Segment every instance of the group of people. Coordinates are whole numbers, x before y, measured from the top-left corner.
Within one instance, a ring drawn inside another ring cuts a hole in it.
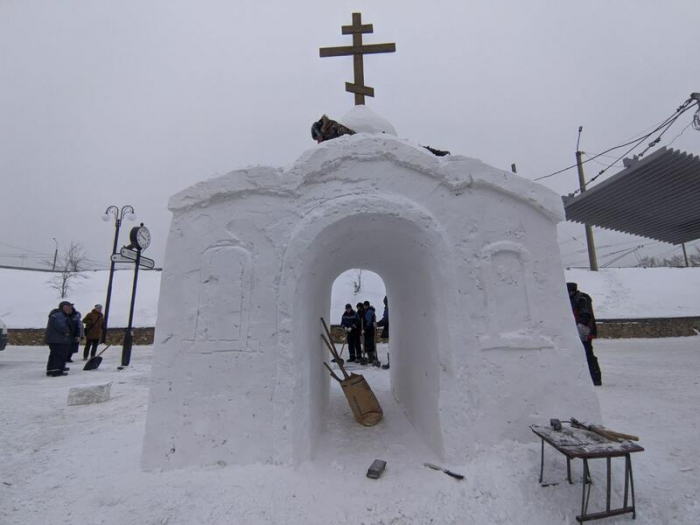
[[[349,357],[348,362],[360,362],[362,357],[363,349],[369,363],[379,367],[379,361],[377,357],[376,338],[378,326],[383,328],[381,338],[389,338],[389,320],[388,301],[385,295],[384,300],[384,311],[382,317],[378,322],[375,309],[369,301],[359,302],[356,306],[357,310],[353,309],[350,303],[346,304],[341,321],[341,327],[346,331],[346,340],[349,351]]]
[[[101,337],[104,324],[104,317],[101,304],[97,304],[89,314],[82,318],[81,313],[75,309],[74,305],[67,301],[61,301],[58,306],[49,313],[45,336],[45,342],[49,347],[50,351],[47,366],[46,375],[53,377],[66,375],[69,370],[65,363],[71,363],[73,354],[78,352],[81,339],[86,337],[86,343],[83,354],[83,360],[87,360],[89,355],[94,358]]]

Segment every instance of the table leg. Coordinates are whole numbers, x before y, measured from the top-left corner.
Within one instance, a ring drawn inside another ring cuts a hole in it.
[[[571,476],[571,470],[570,459],[567,455],[567,477],[569,484],[573,484],[573,482]]]
[[[581,515],[577,517],[577,522],[582,523],[586,520],[588,504],[589,503],[591,486],[590,479],[588,463],[587,459],[583,459],[582,492],[582,496]]]
[[[607,457],[606,460],[607,475],[606,486],[606,511],[608,512],[610,511],[611,495],[611,458]]]
[[[544,439],[541,439],[541,465],[539,481],[541,485],[543,481],[544,460],[544,443],[545,445]]]
[[[629,469],[630,489],[631,495],[632,509],[633,519],[636,519],[636,513],[635,498],[634,491],[633,474],[630,455],[628,453],[627,458]]]
[[[630,457],[628,453],[625,457],[625,481],[624,492],[623,507],[626,508],[628,503],[629,481]]]

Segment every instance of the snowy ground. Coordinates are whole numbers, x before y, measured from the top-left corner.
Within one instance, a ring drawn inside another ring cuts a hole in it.
[[[48,378],[43,375],[48,350],[38,347],[8,347],[0,356],[0,524],[104,524],[186,525],[197,524],[405,524],[451,523],[556,525],[573,523],[580,504],[580,485],[538,486],[539,443],[505,443],[495,446],[485,443],[468,464],[447,466],[467,476],[462,482],[421,466],[424,461],[439,462],[426,448],[389,393],[388,372],[367,368],[364,372],[385,410],[385,421],[370,430],[357,425],[337,385],[333,384],[326,434],[314,460],[295,469],[270,465],[225,466],[146,473],[139,469],[152,351],[150,347],[135,347],[130,369],[117,371],[119,348],[109,349],[98,372],[83,372],[82,361],[75,363],[68,377]],[[636,524],[697,525],[700,512],[700,414],[696,406],[700,393],[700,338],[598,341],[597,346],[605,386],[597,389],[606,424],[619,431],[640,435],[646,451],[633,457],[638,510]],[[112,399],[103,405],[66,406],[68,387],[112,381]],[[565,459],[547,448],[545,476],[549,482],[565,479]],[[604,504],[603,461],[594,461],[592,509]],[[386,473],[377,482],[364,477],[367,468],[375,457],[388,461]],[[628,515],[600,522],[612,525],[634,523]],[[613,479],[619,482],[614,497],[621,497],[622,470],[616,470]],[[580,476],[580,463],[574,463],[574,474]],[[576,414],[551,414],[561,418]]]

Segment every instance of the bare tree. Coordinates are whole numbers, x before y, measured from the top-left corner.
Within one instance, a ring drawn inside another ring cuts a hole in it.
[[[685,267],[685,261],[683,256],[679,255],[675,255],[669,258],[642,257],[638,265],[642,267]],[[692,253],[688,255],[688,263],[690,267],[700,266],[700,248],[696,246],[696,253]]]
[[[64,251],[62,255],[58,258],[56,266],[58,270],[56,275],[49,281],[50,287],[56,290],[59,294],[61,298],[65,298],[74,283],[75,279],[84,277],[79,273],[86,269],[87,256],[81,244],[72,242]]]
[[[353,294],[358,295],[362,290],[362,281],[363,269],[354,269],[351,274],[349,278],[353,286]]]

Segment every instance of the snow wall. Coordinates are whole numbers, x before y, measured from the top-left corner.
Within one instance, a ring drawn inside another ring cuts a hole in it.
[[[528,425],[565,413],[600,421],[600,411],[571,315],[556,239],[556,223],[564,218],[560,197],[539,185],[463,156],[436,157],[420,147],[386,134],[359,133],[320,144],[304,154],[289,170],[255,166],[197,184],[172,198],[169,207],[173,213],[162,278],[155,340],[154,361],[142,461],[144,468],[173,468],[195,464],[296,463],[312,458],[327,418],[353,416],[324,413],[329,393],[329,377],[321,363],[329,358],[321,339],[320,317],[328,314],[333,280],[348,268],[366,268],[382,276],[391,304],[391,390],[426,443],[442,458],[463,462],[477,443],[488,444],[505,439],[532,440]]]

